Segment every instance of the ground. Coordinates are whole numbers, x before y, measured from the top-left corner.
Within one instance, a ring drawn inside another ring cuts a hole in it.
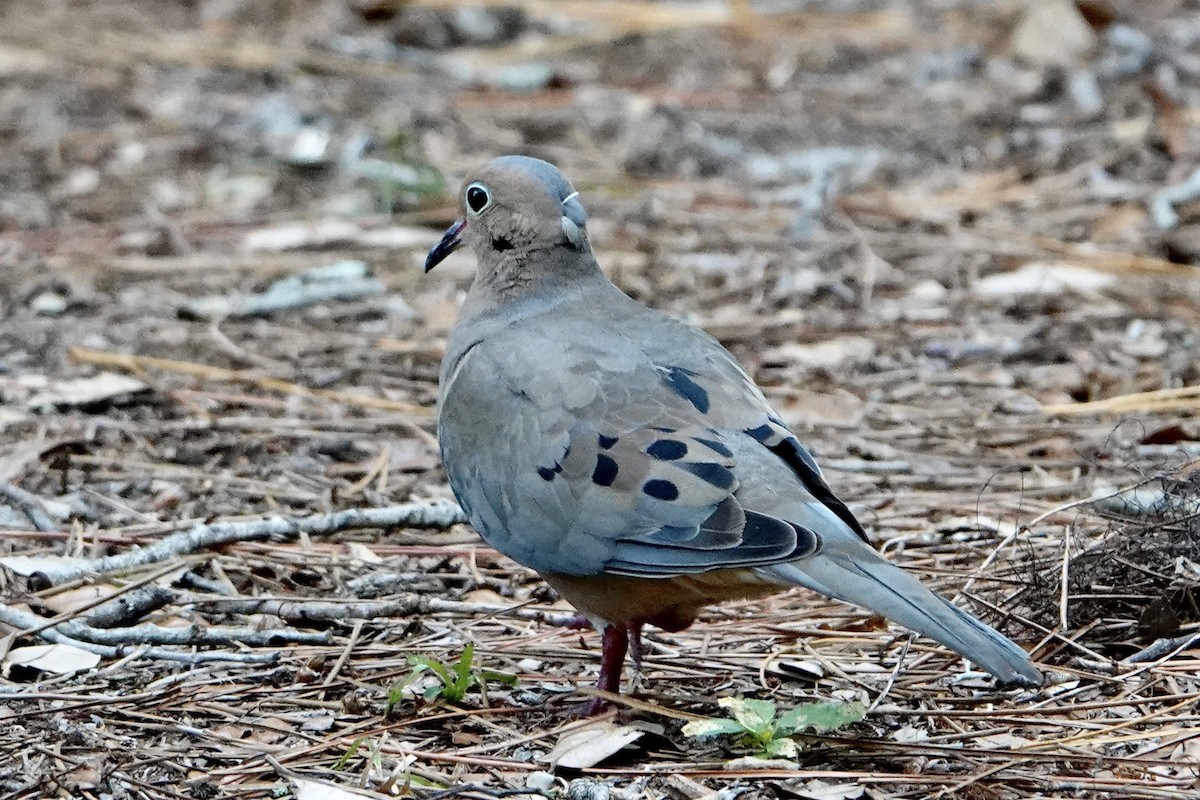
[[[1195,0],[716,2],[681,4],[517,1],[463,10],[443,1],[6,2],[0,10],[0,627],[2,639],[0,795],[13,798],[342,797],[334,787],[371,796],[494,797],[517,791],[578,797],[1167,797],[1200,796],[1197,631],[1200,355],[1200,5]],[[803,592],[713,609],[685,633],[650,632],[645,667],[631,694],[593,728],[593,751],[563,749],[599,664],[597,635],[561,625],[571,611],[532,574],[488,549],[456,516],[435,447],[433,413],[439,355],[474,266],[465,252],[424,276],[423,255],[453,218],[456,185],[488,156],[521,151],[557,162],[581,190],[601,265],[632,296],[710,330],[746,364],[886,554],[1028,647],[1050,676],[1042,691],[999,691],[952,654],[864,612]],[[763,763],[737,737],[689,738],[684,721],[726,715],[717,698],[772,699],[781,710],[809,700],[860,700],[867,717],[825,736],[801,735],[797,756]],[[456,663],[470,642],[477,685],[449,698],[420,662]]]

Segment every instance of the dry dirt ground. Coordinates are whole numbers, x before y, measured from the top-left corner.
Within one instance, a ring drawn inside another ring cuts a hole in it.
[[[1200,797],[1200,648],[1196,648],[1200,423],[1200,6],[1195,0],[710,2],[685,5],[530,0],[467,10],[424,0],[11,1],[0,6],[0,705],[0,796],[109,798],[507,796],[710,798],[1055,797]],[[569,611],[538,581],[455,524],[431,424],[440,351],[473,267],[466,253],[423,276],[422,256],[454,216],[453,187],[486,157],[517,150],[558,162],[582,191],[602,265],[633,296],[708,328],[742,358],[886,553],[1029,648],[1052,676],[1041,692],[997,692],[950,653],[857,610],[803,592],[714,609],[684,634],[651,633],[646,668],[630,700],[587,729],[593,748],[569,747],[581,724],[568,715],[599,667],[596,634],[555,625]],[[868,716],[828,736],[800,735],[797,757],[764,763],[737,737],[688,738],[681,727],[692,716],[724,717],[717,699],[741,696],[792,707],[807,700],[859,699]],[[438,683],[412,659],[457,660],[470,642],[479,680],[460,700],[418,697]]]

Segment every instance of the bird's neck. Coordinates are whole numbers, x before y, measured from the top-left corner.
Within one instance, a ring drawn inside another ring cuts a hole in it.
[[[514,251],[505,253],[488,264],[482,264],[462,306],[457,323],[448,343],[448,356],[467,351],[475,342],[523,320],[551,312],[574,303],[598,300],[611,293],[625,297],[602,272],[590,251],[558,253],[545,251]]]
[[[491,305],[502,307],[521,303],[527,296],[565,294],[597,282],[607,282],[590,249],[586,247],[581,251],[561,244],[514,249],[495,253],[485,262],[481,262],[470,292]]]

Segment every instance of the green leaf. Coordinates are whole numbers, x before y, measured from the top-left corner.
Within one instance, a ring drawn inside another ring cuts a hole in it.
[[[777,730],[785,734],[800,732],[810,728],[819,733],[823,733],[835,730],[849,724],[860,721],[865,717],[865,707],[859,702],[841,702],[825,701],[803,704],[790,710],[780,717],[776,725]]]
[[[482,680],[502,683],[509,686],[516,686],[519,682],[518,676],[514,674],[489,670],[480,670],[479,675]]]
[[[468,643],[465,647],[462,654],[454,667],[457,677],[457,682],[461,683],[469,679],[473,663],[474,651],[474,647],[473,643]]]
[[[758,738],[769,738],[773,728],[772,724],[776,713],[776,707],[774,701],[749,699],[741,697],[724,697],[718,701],[720,706],[728,709],[732,715],[742,726],[746,732]]]
[[[769,758],[786,758],[791,759],[797,756],[797,747],[795,741],[790,738],[782,737],[773,739],[764,744],[761,754]]]
[[[431,685],[424,690],[423,695],[426,701],[432,701],[442,695],[446,690],[445,685],[438,686],[436,685]]]
[[[334,765],[333,770],[341,770],[357,752],[365,740],[365,737],[357,737],[352,742],[345,752]]]
[[[741,734],[746,732],[744,727],[734,719],[710,719],[695,720],[687,723],[683,726],[682,731],[686,736],[695,737],[705,737],[718,735]]]
[[[449,684],[452,679],[450,671],[444,664],[439,661],[425,656],[417,655],[409,655],[409,662],[414,665],[414,673],[418,673],[424,669],[428,669],[434,672],[444,684]]]
[[[401,681],[390,688],[387,697],[385,709],[385,716],[390,714],[395,708],[404,698],[404,692],[413,682],[419,675],[418,670],[414,670]]]

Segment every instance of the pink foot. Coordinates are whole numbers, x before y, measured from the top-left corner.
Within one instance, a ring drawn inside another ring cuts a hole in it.
[[[606,625],[602,633],[602,648],[600,674],[596,688],[615,694],[619,694],[623,662],[628,652],[636,668],[640,674],[644,652],[641,636],[643,623],[635,622],[627,625]],[[608,703],[604,698],[596,697],[581,706],[575,714],[581,717],[593,716],[604,710]]]

